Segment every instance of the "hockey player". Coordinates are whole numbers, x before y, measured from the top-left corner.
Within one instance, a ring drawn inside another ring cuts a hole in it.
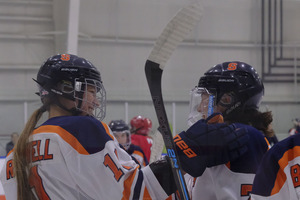
[[[268,123],[270,123],[272,117],[270,112],[261,113],[258,109],[261,100],[264,93],[264,86],[257,73],[253,67],[243,62],[233,61],[235,62],[226,62],[216,65],[207,71],[200,79],[198,85],[191,92],[189,123],[191,125],[200,119],[208,123],[213,123],[223,121],[222,117],[217,113],[222,113],[225,123],[230,124],[234,123],[237,128],[245,128],[249,137],[247,145],[248,151],[244,154],[239,156],[235,159],[228,163],[213,167],[209,166],[200,177],[196,178],[199,174],[192,174],[188,179],[192,199],[210,200],[208,199],[223,200],[248,199],[251,191],[254,177],[258,166],[264,154],[268,149],[268,145],[263,134],[268,132]]]
[[[289,129],[288,133],[289,133],[290,136],[297,134],[300,132],[300,120],[297,118],[296,118],[292,120],[294,126],[292,127],[294,128]]]
[[[141,169],[128,153],[121,148],[118,142],[113,136],[109,127],[101,121],[105,115],[105,92],[99,72],[92,63],[83,58],[68,54],[60,54],[48,58],[38,71],[36,82],[39,87],[39,94],[43,105],[33,113],[20,136],[16,146],[7,156],[0,177],[7,200],[27,200],[38,199],[42,200],[53,199],[57,200],[70,199],[86,200],[97,199],[165,199],[177,189],[168,160],[162,160],[153,163]],[[200,121],[194,124],[193,128],[180,135],[184,137],[193,137],[193,146],[188,148],[198,155],[182,165],[188,174],[197,171],[201,171],[207,166],[224,163],[233,158],[238,154],[245,152],[247,136],[244,129],[237,129],[232,125],[208,125]],[[212,147],[216,147],[214,153],[207,154],[201,147],[205,145],[207,141],[202,141],[203,137],[209,140]],[[48,111],[48,119],[39,126],[36,125],[45,111]],[[227,157],[220,157],[219,152],[225,153]],[[218,138],[218,143],[213,141]]]
[[[139,146],[144,152],[148,161],[150,160],[151,153],[151,149],[153,142],[152,138],[149,135],[150,132],[152,127],[152,121],[148,118],[147,118],[140,115],[133,117],[130,122],[132,135],[131,136],[131,140],[132,144]]]
[[[109,126],[112,131],[114,135],[118,141],[127,152],[130,155],[135,159],[137,160],[138,164],[139,164],[144,167],[145,166],[149,164],[149,163],[143,151],[140,147],[135,145],[131,143],[131,138],[130,129],[128,125],[122,120],[112,120],[109,124]]]
[[[299,152],[300,146],[300,135],[296,134],[285,139],[275,144],[265,155],[257,171],[253,184],[253,189],[251,195],[251,200],[284,200],[282,199],[291,200],[300,200],[300,189],[299,185],[300,177],[300,156]]]
[[[280,200],[284,199],[291,200],[299,200],[300,198],[300,134],[295,134],[277,143],[265,154],[256,174],[253,185],[253,189],[251,195],[251,200]]]

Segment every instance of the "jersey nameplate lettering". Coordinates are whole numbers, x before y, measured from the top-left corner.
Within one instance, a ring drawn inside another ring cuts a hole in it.
[[[49,149],[50,139],[47,139],[43,141],[40,140],[36,140],[31,142],[32,163],[37,161],[53,159],[53,154],[49,154]],[[45,148],[41,149],[41,143],[43,142],[43,144],[42,146]]]
[[[36,140],[32,141],[30,145],[31,149],[31,153],[32,161],[33,162],[44,160],[48,160],[53,159],[53,154],[49,154],[49,149],[50,139],[47,139],[43,141],[39,140]],[[6,162],[6,179],[8,180],[14,177],[13,168],[13,161],[12,159]],[[41,149],[41,146],[45,148]]]

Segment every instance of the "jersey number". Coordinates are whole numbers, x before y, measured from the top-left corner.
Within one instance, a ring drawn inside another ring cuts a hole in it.
[[[116,180],[119,181],[120,179],[124,174],[124,172],[119,168],[117,166],[110,156],[109,154],[106,154],[104,158],[104,164],[106,167],[110,167],[109,168],[113,173]]]
[[[43,186],[42,180],[38,173],[37,166],[33,166],[30,171],[29,184],[31,188],[34,188],[39,199],[46,200],[50,200],[50,199]]]
[[[249,196],[249,195],[252,190],[252,184],[242,184],[241,187],[241,196]]]
[[[295,188],[300,186],[300,168],[299,164],[295,164],[297,165],[293,165],[291,168],[291,175],[293,183]]]

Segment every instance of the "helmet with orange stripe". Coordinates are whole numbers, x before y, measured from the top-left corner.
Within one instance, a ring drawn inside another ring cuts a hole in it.
[[[226,62],[216,65],[207,71],[200,79],[197,87],[192,90],[191,95],[190,109],[191,110],[189,119],[195,118],[195,113],[199,113],[199,109],[201,117],[206,118],[216,111],[223,113],[224,118],[238,110],[241,111],[252,109],[258,109],[262,98],[264,94],[264,86],[256,70],[250,65],[244,62],[236,61]],[[202,102],[202,107],[198,105]],[[216,110],[216,106],[218,106],[219,110]]]
[[[58,54],[47,59],[38,72],[36,81],[39,86],[39,92],[38,94],[44,104],[55,104],[74,115],[90,115],[102,120],[105,116],[106,93],[102,83],[101,77],[99,72],[93,64],[87,60],[78,56],[69,54]],[[67,99],[73,102],[72,106],[66,106],[63,102],[62,98]],[[88,95],[94,96],[92,102],[88,97]]]

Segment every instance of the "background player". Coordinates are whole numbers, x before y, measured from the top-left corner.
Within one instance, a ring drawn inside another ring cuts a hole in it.
[[[139,146],[143,151],[145,154],[148,161],[150,160],[151,150],[151,149],[153,142],[152,138],[149,135],[150,131],[151,133],[152,125],[152,121],[148,118],[147,118],[140,115],[133,117],[130,122],[132,135],[131,136],[131,140],[132,144]]]
[[[9,141],[6,145],[6,154],[8,154],[10,150],[11,151],[13,149],[16,144],[19,137],[19,134],[17,132],[13,132],[12,134],[11,132],[11,138],[10,143]]]
[[[138,163],[142,166],[145,166],[149,164],[149,163],[144,153],[140,147],[132,144],[131,142],[131,138],[130,129],[128,125],[122,120],[112,120],[109,124],[109,126],[112,131],[114,135],[118,141],[124,148],[127,152],[127,153],[136,159]]]
[[[248,199],[248,195],[252,188],[252,183],[258,166],[264,154],[268,149],[268,145],[262,133],[269,134],[269,125],[272,121],[272,116],[270,112],[261,113],[258,109],[264,92],[264,86],[254,68],[248,64],[243,62],[235,61],[233,62],[226,62],[216,65],[207,71],[200,79],[197,87],[191,91],[191,96],[189,122],[190,126],[200,118],[208,123],[215,123],[223,120],[217,113],[222,113],[225,123],[230,124],[234,124],[238,128],[245,128],[249,137],[247,145],[248,151],[229,163],[213,167],[207,168],[201,177],[196,179],[190,178],[189,182],[192,199],[212,199],[222,200],[233,199]]]
[[[289,129],[288,133],[289,133],[290,136],[297,134],[300,132],[300,120],[297,118],[296,118],[292,120],[293,124],[293,128]]]
[[[4,190],[7,199],[12,200],[53,199],[57,200],[70,199],[88,200],[93,199],[166,199],[170,194],[174,193],[176,189],[170,166],[166,160],[155,162],[141,169],[128,153],[121,148],[117,140],[113,137],[110,129],[105,123],[101,122],[105,115],[105,100],[106,93],[98,70],[92,63],[85,59],[74,55],[65,54],[51,56],[40,68],[37,77],[42,106],[35,111],[26,124],[13,151],[7,155],[0,177]],[[195,124],[193,129],[188,129],[182,136],[194,135],[194,150],[198,156],[191,160],[187,166],[183,163],[185,170],[190,173],[201,170],[207,166],[216,164],[215,160],[227,162],[228,158],[218,157],[218,151],[214,152],[216,156],[210,155],[209,161],[205,151],[200,149],[205,143],[200,139],[204,137],[212,139],[217,136],[223,138],[222,143],[213,144],[221,151],[233,156],[239,153],[243,153],[245,149],[244,142],[247,137],[243,129],[236,130],[234,126],[221,125],[207,125],[200,121]],[[46,110],[48,114],[48,119],[36,128],[39,120]],[[210,127],[215,129],[209,133],[202,127]],[[200,165],[194,165],[199,160]]]

